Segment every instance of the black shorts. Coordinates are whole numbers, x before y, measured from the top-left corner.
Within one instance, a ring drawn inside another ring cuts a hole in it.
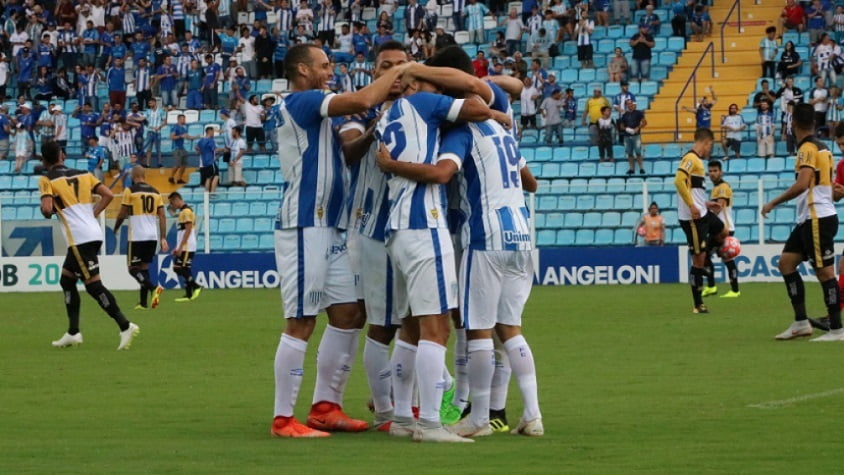
[[[585,45],[581,45],[577,47],[577,56],[579,61],[591,61],[593,58],[593,45],[589,44]]]
[[[186,251],[174,256],[174,261],[173,263],[174,267],[177,267],[190,269],[192,264],[192,260],[195,253],[190,251]]]
[[[709,242],[722,232],[725,224],[714,214],[709,212],[700,219],[694,221],[688,220],[680,220],[680,224],[686,236],[690,253],[694,254],[698,254],[706,251],[709,246]]]
[[[726,146],[726,148],[731,150],[736,154],[740,153],[741,143],[741,141],[736,139],[727,138],[725,142]]]
[[[834,215],[814,220],[810,219],[805,221],[794,228],[783,247],[783,253],[801,254],[803,260],[807,260],[817,269],[833,265],[835,260],[834,241],[838,228],[838,217]]]
[[[213,164],[214,165],[200,167],[199,172],[200,170],[200,185],[203,186],[205,185],[207,180],[211,179],[214,177],[219,176],[219,169],[217,165]]]
[[[520,121],[523,128],[527,127],[531,125],[535,128],[536,128],[537,122],[536,118],[536,114],[532,114],[534,115],[521,115]]]
[[[157,248],[157,241],[130,241],[129,244],[128,254],[129,260],[129,266],[136,266],[142,263],[146,263],[149,264],[155,256]]]
[[[93,241],[86,243],[68,247],[66,258],[63,264],[63,268],[66,269],[79,279],[83,280],[87,280],[95,276],[99,275],[99,269],[98,254],[103,241]]]

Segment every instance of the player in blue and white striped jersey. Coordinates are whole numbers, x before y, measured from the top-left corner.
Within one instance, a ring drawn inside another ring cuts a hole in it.
[[[463,165],[464,169],[459,178],[465,220],[462,242],[465,249],[461,265],[461,311],[469,336],[469,377],[473,399],[473,414],[451,430],[462,436],[490,435],[492,431],[489,425],[490,389],[494,372],[492,331],[496,327],[510,357],[525,400],[525,413],[516,432],[539,436],[543,433],[537,400],[533,359],[529,347],[520,333],[521,312],[529,294],[533,276],[528,216],[521,184],[522,175],[535,186],[512,134],[494,120],[458,126],[444,134],[440,149],[439,161],[435,164],[402,164],[402,168],[390,167],[391,171],[416,180],[446,182]],[[461,65],[460,59],[465,56],[465,70],[471,70],[471,63],[467,55],[447,55],[447,64]],[[491,86],[495,97],[506,102],[503,92],[496,86]]]
[[[336,95],[324,92],[333,70],[323,50],[304,43],[289,49],[284,61],[292,92],[283,100],[278,135],[281,166],[286,182],[276,224],[275,245],[286,324],[275,357],[275,417],[272,428],[272,435],[284,437],[326,437],[328,433],[313,429],[359,431],[368,428],[365,422],[351,419],[341,411],[343,390],[355,355],[360,326],[353,279],[341,231],[346,225],[344,186],[344,169],[331,117],[361,113],[385,100],[391,87],[404,71],[402,67],[394,68],[369,87],[352,93]],[[317,359],[317,383],[307,427],[294,420],[293,409],[301,382],[307,341],[315,328],[315,316],[325,308],[329,322],[321,342]]]
[[[399,309],[407,308],[414,317],[403,320],[394,360],[400,348],[411,354],[415,345],[415,358],[407,358],[402,367],[405,374],[415,367],[419,392],[420,409],[419,424],[414,424],[410,406],[413,385],[397,374],[393,379],[395,406],[391,434],[399,435],[399,429],[410,432],[417,441],[463,442],[467,440],[444,431],[440,419],[440,407],[443,391],[442,377],[445,367],[445,347],[448,337],[448,312],[456,306],[457,283],[453,247],[447,230],[444,182],[409,179],[395,172],[388,181],[390,209],[386,222],[387,252],[394,265],[395,295]],[[387,172],[400,171],[404,165],[433,164],[436,160],[439,143],[440,125],[458,120],[485,120],[493,117],[510,124],[507,114],[492,110],[479,99],[462,100],[435,94],[436,69],[414,64],[407,71],[405,77],[412,76],[415,80],[405,81],[407,96],[395,101],[379,122],[376,135],[382,143],[378,158],[380,166]],[[473,88],[472,76],[461,73],[458,82],[464,90]],[[459,86],[439,82],[440,86],[459,90]]]

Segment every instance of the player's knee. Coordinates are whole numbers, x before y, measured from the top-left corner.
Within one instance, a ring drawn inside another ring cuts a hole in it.
[[[367,337],[377,342],[385,345],[389,345],[395,336],[397,328],[392,326],[388,327],[377,325],[369,325],[367,333]]]
[[[76,285],[77,279],[76,277],[68,276],[63,274],[60,279],[60,285],[63,290],[67,291],[76,290]]]
[[[96,280],[96,281],[85,283],[85,286],[87,293],[96,299],[99,295],[103,293],[106,289],[100,280]]]

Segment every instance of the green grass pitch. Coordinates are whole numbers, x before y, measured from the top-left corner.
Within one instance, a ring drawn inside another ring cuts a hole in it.
[[[839,471],[844,383],[840,368],[844,343],[775,342],[772,337],[788,325],[792,314],[782,284],[746,284],[739,300],[708,298],[711,315],[692,315],[687,285],[535,288],[525,313],[525,331],[536,358],[546,437],[536,439],[498,434],[471,445],[422,445],[376,433],[334,435],[330,440],[283,440],[269,438],[273,395],[272,362],[282,323],[277,290],[205,291],[196,302],[173,304],[177,291],[167,292],[158,311],[133,312],[136,292],[116,292],[123,309],[143,330],[130,351],[117,353],[117,329],[88,296],[83,294],[82,325],[85,342],[80,348],[57,350],[49,345],[65,331],[66,320],[60,294],[3,294],[0,319],[0,473],[564,473],[741,473],[831,473]],[[345,407],[353,416],[368,418],[365,376],[358,358],[347,391]],[[311,343],[297,414],[304,419],[312,394],[317,333]],[[807,302],[813,316],[822,314],[820,288],[807,281]],[[508,410],[512,425],[522,410],[517,386],[511,382]]]

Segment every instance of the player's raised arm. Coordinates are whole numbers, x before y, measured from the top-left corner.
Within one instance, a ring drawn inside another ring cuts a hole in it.
[[[345,93],[334,96],[328,104],[327,115],[331,117],[356,114],[362,113],[386,100],[395,81],[399,80],[409,64],[406,64],[393,67],[369,85],[355,92]]]
[[[512,76],[502,75],[495,76],[488,76],[484,78],[487,82],[495,84],[515,99],[519,98],[524,87],[524,85],[522,81]]]
[[[491,119],[495,120],[509,128],[511,121],[508,115],[492,109],[480,100],[476,98],[471,99],[466,99],[463,103],[456,120],[472,122],[479,122]]]
[[[411,63],[405,75],[431,83],[444,90],[454,93],[474,94],[479,96],[488,104],[492,102],[493,98],[493,92],[487,82],[477,77],[460,70],[450,67],[433,67],[424,65],[417,63]]]

